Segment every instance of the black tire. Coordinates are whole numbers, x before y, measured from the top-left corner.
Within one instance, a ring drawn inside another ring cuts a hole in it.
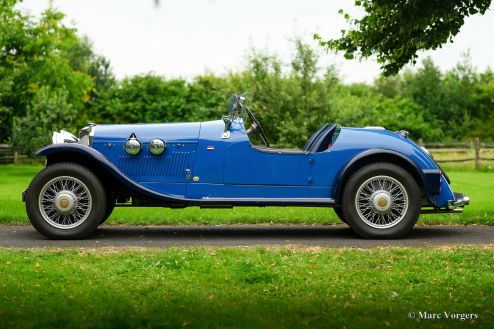
[[[349,225],[356,233],[365,238],[382,239],[389,239],[400,238],[409,232],[415,224],[420,214],[421,202],[420,191],[416,181],[408,171],[392,163],[374,163],[361,168],[351,176],[345,185],[342,197],[342,205],[343,215],[347,220]],[[380,181],[385,183],[387,187],[379,186]],[[382,204],[384,208],[379,208]]]
[[[29,219],[38,232],[51,239],[82,239],[94,231],[101,221],[106,209],[106,194],[102,185],[96,175],[85,167],[74,163],[58,163],[46,167],[34,177],[26,192],[26,208]],[[65,216],[55,207],[64,207],[69,208],[70,212],[64,212]],[[64,222],[74,218],[74,223]],[[56,204],[55,199],[60,197],[60,202]],[[75,219],[75,212],[79,216],[79,220]],[[70,182],[65,186],[61,186],[65,182]],[[52,187],[57,193],[50,191]]]
[[[347,224],[347,221],[344,216],[342,209],[342,207],[333,207],[333,209],[338,218],[342,221]]]
[[[111,192],[107,192],[107,196],[105,212],[100,223],[100,225],[104,223],[109,217],[112,213],[114,209],[115,205],[115,199],[112,193]]]

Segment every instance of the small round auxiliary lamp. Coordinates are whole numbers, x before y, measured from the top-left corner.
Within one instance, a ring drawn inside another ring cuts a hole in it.
[[[156,138],[150,141],[148,146],[149,152],[153,154],[154,155],[160,155],[165,151],[167,146],[165,142],[163,140]]]
[[[125,141],[124,148],[125,150],[128,154],[133,155],[137,155],[140,151],[142,147],[142,146],[140,142],[137,138],[135,134],[132,134],[126,142]]]

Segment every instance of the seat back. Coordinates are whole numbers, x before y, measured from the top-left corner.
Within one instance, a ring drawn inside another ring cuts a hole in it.
[[[315,134],[311,136],[311,137],[305,145],[303,149],[305,151],[310,151],[311,148],[316,140],[321,134],[325,129],[329,127],[329,125],[328,123],[324,123]]]
[[[331,140],[333,136],[334,131],[336,130],[337,126],[336,124],[332,124],[323,131],[320,135],[314,142],[309,151],[312,153],[319,152],[323,151],[327,149]]]

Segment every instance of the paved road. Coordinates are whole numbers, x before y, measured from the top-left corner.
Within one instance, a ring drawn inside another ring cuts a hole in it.
[[[31,226],[0,226],[0,247],[32,248],[41,247],[139,247],[207,246],[242,246],[265,245],[291,245],[333,247],[351,247],[406,246],[417,247],[445,245],[481,245],[494,244],[494,226],[416,226],[405,238],[397,240],[366,240],[358,238],[346,225],[316,226],[290,225],[285,226],[277,225],[268,226],[264,225],[216,226],[111,226],[103,225],[87,239],[74,241],[66,240],[62,241],[48,240],[35,231]]]

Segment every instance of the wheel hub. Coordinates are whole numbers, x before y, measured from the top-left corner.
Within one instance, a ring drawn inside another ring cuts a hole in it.
[[[390,196],[389,192],[382,190],[378,191],[376,191],[371,198],[373,207],[376,212],[383,213],[387,212],[391,208],[392,204],[391,196]]]
[[[39,209],[44,220],[50,225],[58,229],[72,229],[84,223],[91,213],[93,201],[90,191],[84,182],[75,177],[67,176],[58,176],[47,182],[40,191],[38,201]]]
[[[393,177],[382,175],[371,177],[363,182],[357,191],[355,199],[355,206],[361,220],[371,227],[378,229],[386,229],[397,225],[406,216],[409,201],[407,192],[403,184]]]
[[[66,214],[67,213],[71,213],[76,207],[76,201],[77,199],[74,193],[70,191],[64,190],[59,192],[58,192],[54,198],[54,204],[57,210],[62,213]]]

